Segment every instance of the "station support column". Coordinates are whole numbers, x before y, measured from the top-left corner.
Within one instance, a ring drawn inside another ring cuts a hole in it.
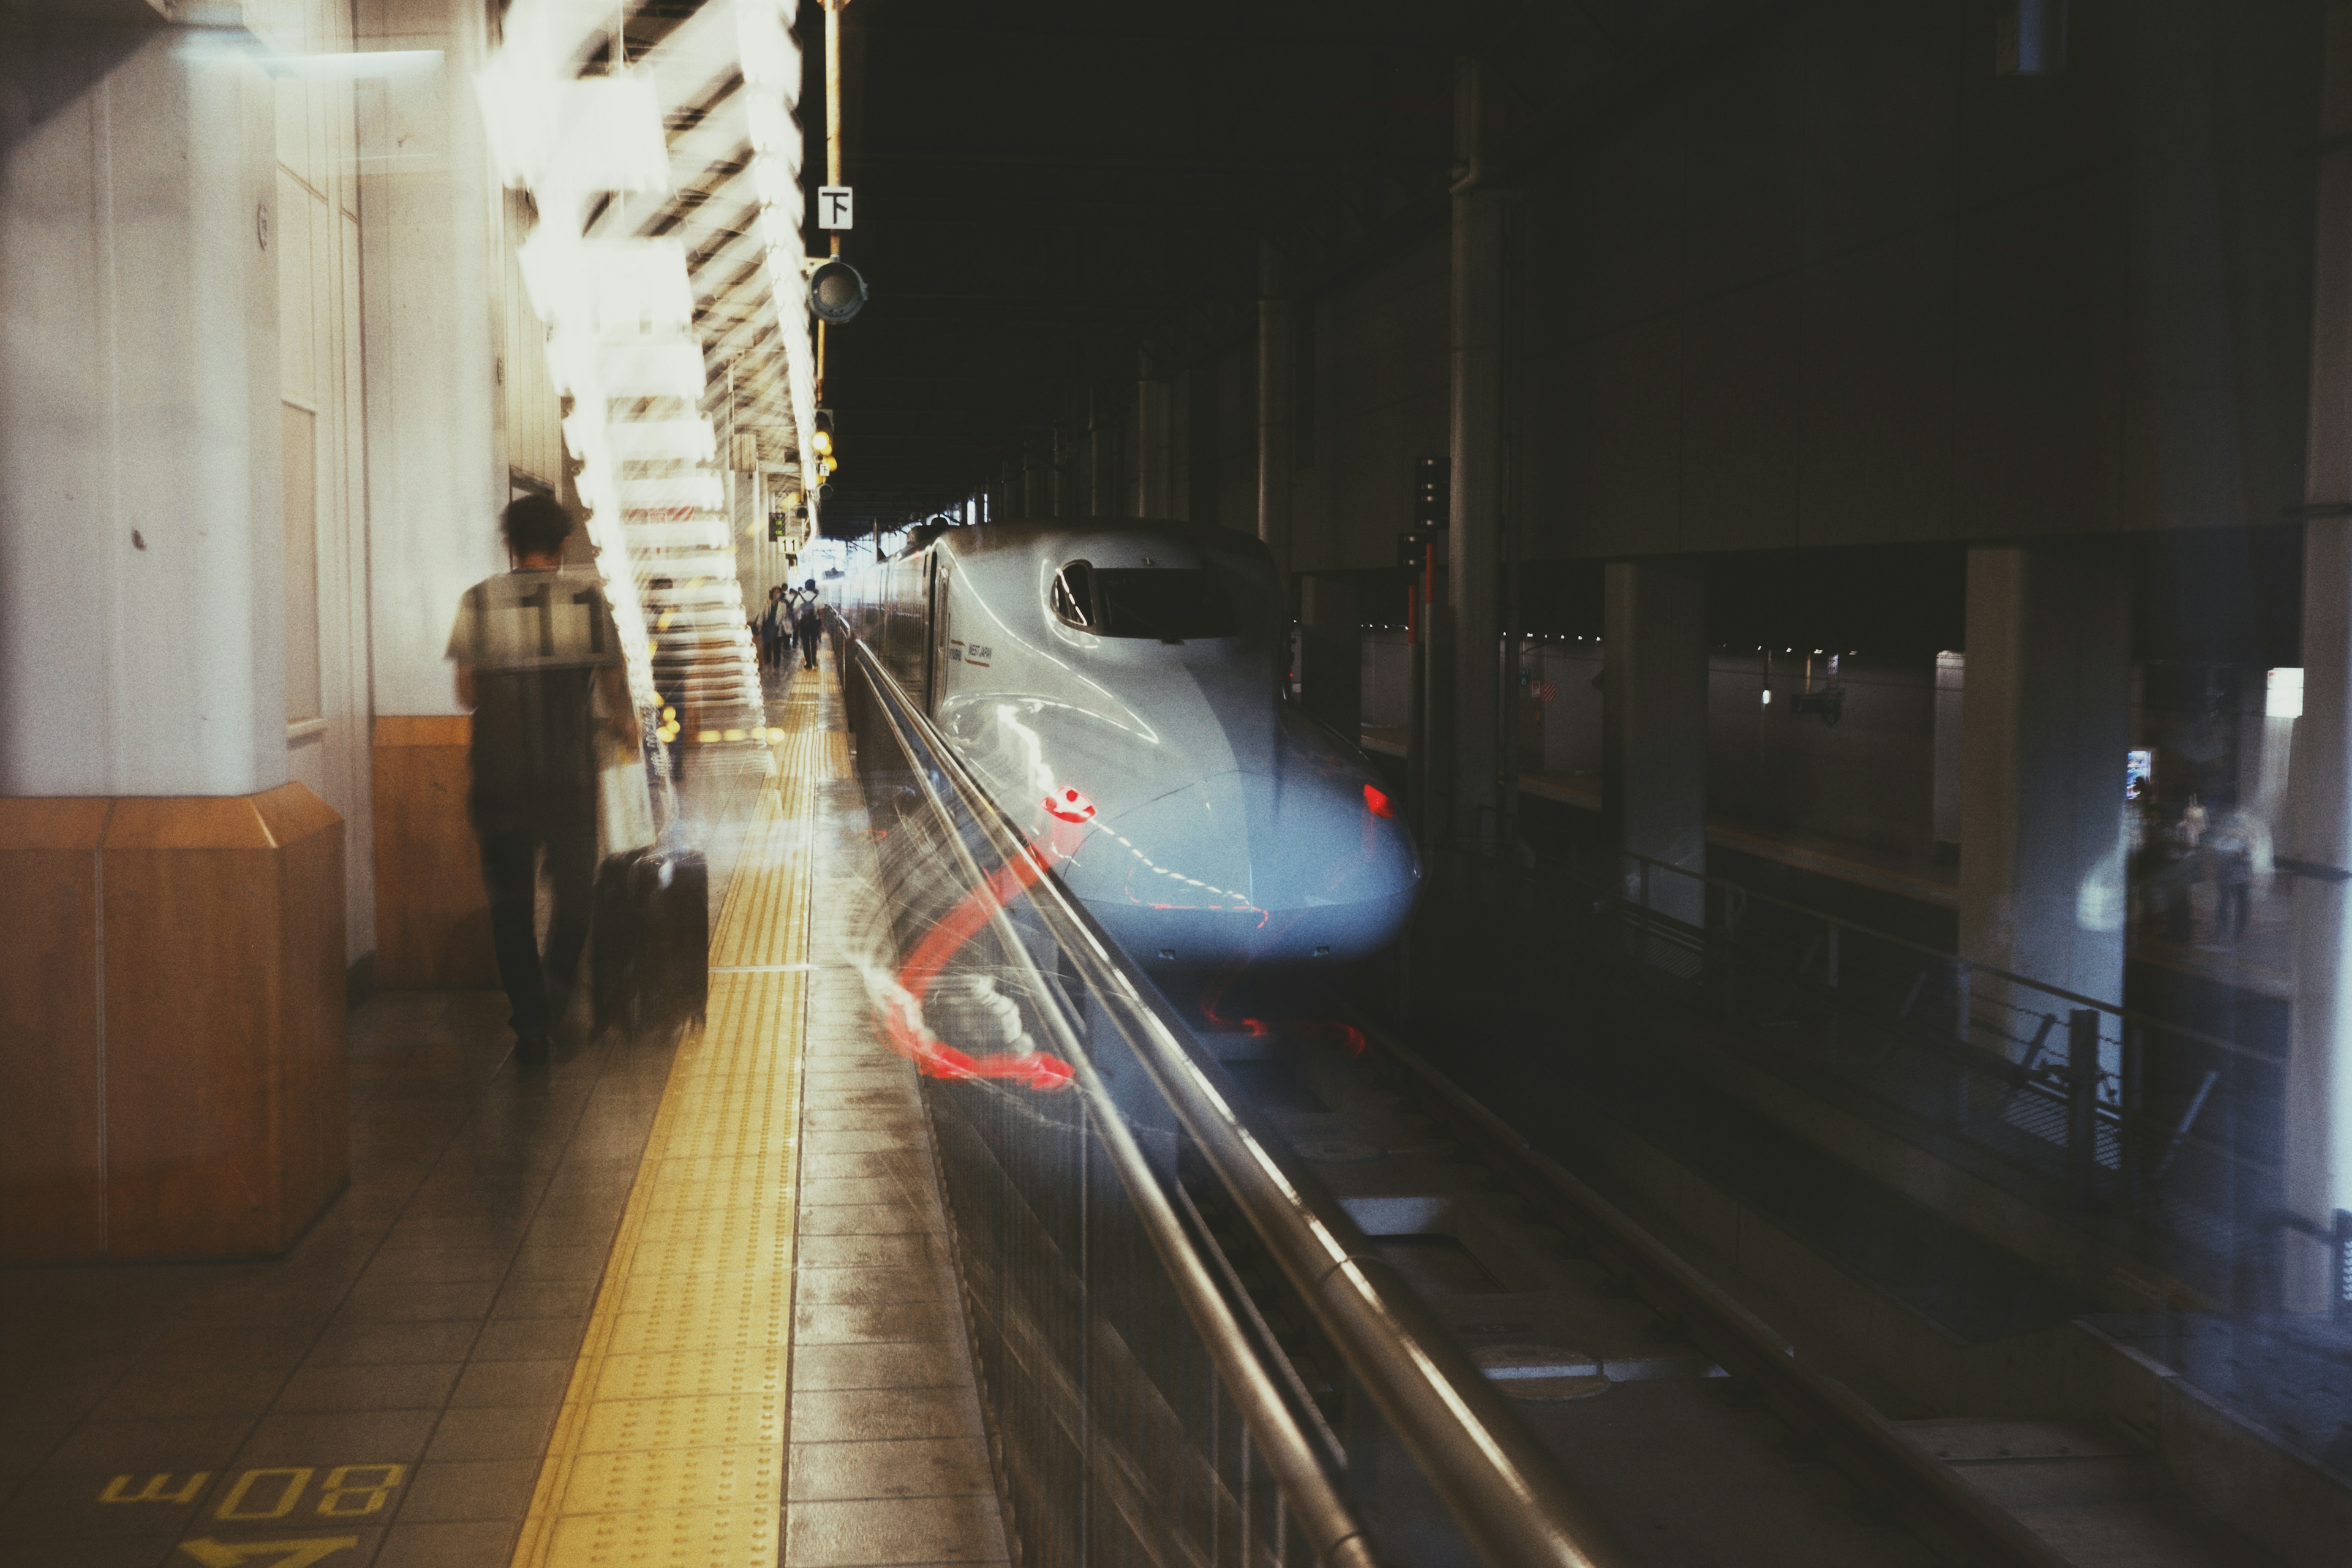
[[[2122,1002],[2125,953],[2124,784],[2130,702],[2130,583],[2126,574],[2095,559],[2040,549],[2000,547],[1970,550],[1968,561],[1958,943],[1963,958],[2105,1004]],[[2048,1013],[2062,1005],[2040,992],[2011,997],[1993,986],[1973,994],[1979,1014],[2014,1035],[2002,1008]]]
[[[1261,246],[1257,347],[1257,532],[1274,556],[1276,570],[1286,584],[1290,569],[1292,456],[1293,357],[1291,303],[1284,295],[1280,255],[1270,241]]]
[[[1173,514],[1173,439],[1171,384],[1156,375],[1148,353],[1139,360],[1137,390],[1138,453],[1136,516],[1166,520]]]
[[[268,1254],[289,1246],[347,1179],[344,825],[316,794],[289,778],[278,192],[273,81],[246,36],[169,25],[111,28],[53,19],[11,25],[11,75],[41,87],[41,110],[0,134],[0,1263]]]
[[[1702,577],[1652,564],[1613,562],[1605,568],[1603,658],[1603,812],[1611,840],[1622,858],[1620,871],[1622,895],[1656,912],[1694,924],[1703,921],[1706,837],[1708,657],[1706,584]]]
[[[2284,1104],[2284,1206],[2290,1224],[2280,1237],[2282,1305],[2294,1311],[2326,1311],[2340,1289],[2332,1237],[2336,1212],[2352,1209],[2352,5],[2330,7],[2326,24],[2318,185],[2310,392],[2302,626],[2304,713],[2295,721],[2283,857],[2302,862],[2306,870],[2294,880],[2294,973]]]
[[[1072,467],[1075,460],[1075,442],[1066,435],[1064,425],[1058,419],[1053,430],[1052,515],[1057,519],[1075,515],[1076,488]]]
[[[1099,520],[1115,515],[1114,483],[1110,461],[1112,447],[1106,414],[1100,405],[1099,395],[1090,389],[1087,395],[1087,515]]]
[[[1051,517],[1054,501],[1055,479],[1049,457],[1041,458],[1036,449],[1036,437],[1024,439],[1023,456],[1024,515],[1034,520]],[[1049,455],[1053,437],[1050,431],[1046,437]]]
[[[1480,187],[1478,68],[1474,59],[1456,65],[1457,177],[1452,196],[1450,436],[1451,489],[1447,537],[1447,616],[1437,622],[1437,668],[1451,670],[1442,700],[1452,712],[1432,716],[1431,737],[1443,739],[1450,756],[1446,786],[1453,840],[1458,847],[1491,857],[1505,828],[1498,816],[1503,746],[1502,548],[1505,472],[1503,444],[1503,286],[1506,195]]]

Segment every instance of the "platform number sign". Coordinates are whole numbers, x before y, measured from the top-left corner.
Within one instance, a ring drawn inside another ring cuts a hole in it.
[[[854,209],[853,188],[846,186],[821,186],[818,192],[818,207],[819,227],[825,230],[851,230],[854,226]]]

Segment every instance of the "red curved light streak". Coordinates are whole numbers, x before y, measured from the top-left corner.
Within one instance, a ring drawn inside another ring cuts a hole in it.
[[[1003,1079],[1045,1092],[1071,1088],[1076,1071],[1070,1064],[1046,1053],[995,1053],[977,1057],[939,1040],[923,1023],[921,1005],[931,985],[963,945],[982,930],[992,915],[1029,891],[1051,867],[1070,858],[1084,842],[1085,826],[1096,814],[1091,801],[1070,788],[1042,802],[1055,823],[1045,839],[1004,865],[964,898],[928,932],[898,973],[901,994],[884,1008],[883,1026],[888,1043],[928,1075],[944,1079]]]

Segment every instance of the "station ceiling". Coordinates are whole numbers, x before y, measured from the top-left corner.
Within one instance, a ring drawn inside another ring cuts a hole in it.
[[[841,467],[823,511],[829,534],[893,527],[987,487],[1006,461],[1083,405],[1089,386],[1131,397],[1140,353],[1176,362],[1221,334],[1245,336],[1254,324],[1262,239],[1305,256],[1315,236],[1355,236],[1420,204],[1428,220],[1441,222],[1452,142],[1452,61],[1470,39],[1523,24],[1518,6],[1375,0],[1221,0],[1184,6],[1111,6],[1065,0],[978,9],[964,0],[856,0],[845,9],[845,178],[856,191],[856,226],[844,247],[872,289],[861,317],[829,334],[824,402],[834,413]],[[803,97],[814,191],[824,101],[817,77]],[[821,62],[824,13],[807,2],[798,22],[805,58]]]

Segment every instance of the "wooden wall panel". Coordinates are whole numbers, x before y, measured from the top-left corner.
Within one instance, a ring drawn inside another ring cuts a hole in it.
[[[375,721],[373,753],[378,984],[386,988],[495,988],[499,984],[475,837],[467,816],[469,717],[380,716]]]
[[[341,819],[303,785],[289,784],[257,796],[117,801],[102,856],[110,1256],[126,1258],[254,1256],[282,1252],[331,1199],[347,1173],[348,1112],[343,1007]]]
[[[350,1173],[348,996],[346,966],[345,840],[343,821],[321,799],[297,785],[264,793],[254,803],[278,847],[278,908],[297,913],[278,928],[278,1049],[276,1069],[279,1089],[278,1208],[287,1246],[348,1182]]]
[[[0,799],[0,1264],[100,1258],[105,1250],[103,1076],[99,1029],[98,853],[111,805],[105,799]]]

